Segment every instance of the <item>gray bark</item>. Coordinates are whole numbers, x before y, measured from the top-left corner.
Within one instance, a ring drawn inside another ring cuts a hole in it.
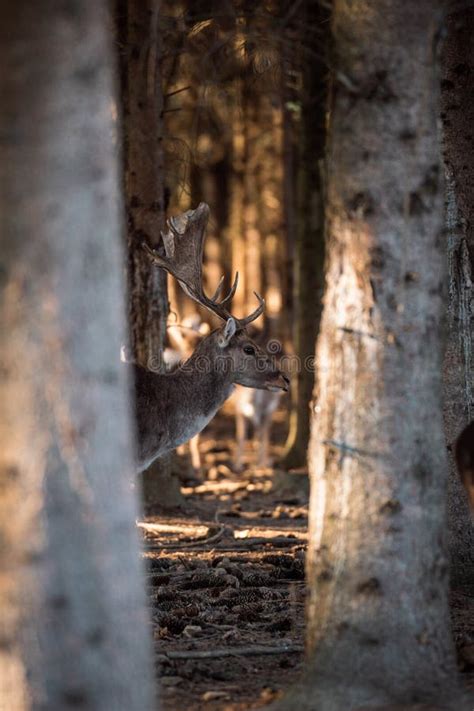
[[[302,9],[304,20],[303,41],[310,47],[317,47],[321,55],[310,62],[303,56],[301,116],[296,204],[297,212],[297,229],[293,280],[294,284],[294,304],[293,335],[296,354],[300,360],[301,366],[292,384],[292,407],[286,453],[281,464],[286,468],[301,467],[306,463],[310,424],[310,413],[309,408],[314,381],[314,371],[307,365],[314,354],[315,342],[320,324],[324,283],[324,209],[322,164],[325,153],[327,93],[327,71],[324,47],[319,34],[321,23],[328,21],[327,10],[321,8],[319,0],[307,0]]]
[[[444,257],[442,178],[437,131],[436,37],[440,21],[439,4],[430,0],[406,3],[395,0],[336,0],[334,7],[334,71],[328,145],[327,276],[323,315],[317,350],[318,370],[309,454],[311,480],[310,525],[308,560],[308,665],[305,681],[285,706],[329,711],[387,704],[431,703],[444,707],[463,708],[457,693],[456,669],[448,611],[448,570],[444,540],[445,525],[446,467],[441,398]]]
[[[152,370],[163,370],[162,352],[164,347],[168,314],[167,277],[164,271],[152,267],[142,248],[143,241],[153,248],[159,248],[161,241],[160,233],[165,225],[165,199],[163,133],[163,100],[160,67],[161,52],[159,26],[160,0],[125,0],[119,4],[121,15],[119,24],[125,49],[122,68],[123,88],[123,119],[125,139],[124,161],[127,228],[129,295],[129,316],[131,351],[135,362]],[[140,476],[145,504],[173,507],[183,502],[178,481],[171,473],[171,456],[165,456],[157,461]]]
[[[0,494],[1,704],[4,709],[69,709],[145,711],[154,707],[150,642],[147,629],[142,569],[135,524],[137,508],[129,483],[132,461],[126,369],[119,364],[120,344],[124,334],[124,300],[121,280],[120,207],[113,115],[114,92],[112,49],[107,27],[106,2],[47,0],[41,3],[9,2],[2,4],[0,28],[2,116],[0,271],[0,476],[2,483]]]
[[[165,226],[165,200],[163,138],[163,101],[160,70],[159,13],[160,0],[127,0],[122,10],[127,16],[122,18],[125,46],[123,74],[124,82],[123,90],[124,106],[123,118],[125,139],[125,194],[128,223],[129,295],[131,345],[135,361],[145,367],[156,369],[158,357],[164,346],[168,308],[166,284],[167,279],[165,271],[150,268],[150,263],[142,248],[142,243],[146,242],[151,248],[157,248],[161,242],[160,232]]]
[[[449,451],[448,524],[452,582],[455,587],[471,587],[474,582],[474,527],[464,490],[461,485],[454,459],[454,444],[461,431],[474,417],[474,162],[472,149],[474,114],[472,95],[474,88],[474,9],[465,8],[449,16],[446,24],[447,32],[442,54],[441,115],[443,123],[444,153],[446,173],[446,217],[449,293],[447,315],[447,343],[444,362],[444,414],[446,438]]]

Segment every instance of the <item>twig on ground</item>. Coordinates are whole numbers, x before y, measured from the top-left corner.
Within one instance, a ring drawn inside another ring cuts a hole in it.
[[[276,536],[272,538],[268,537],[260,537],[241,539],[246,541],[240,546],[238,545],[234,546],[235,550],[243,549],[247,549],[250,547],[260,546],[262,545],[283,546],[301,545],[302,539],[295,536]]]
[[[227,529],[227,526],[221,526],[217,532],[210,536],[201,538],[197,538],[191,541],[163,543],[151,543],[145,542],[144,547],[145,551],[160,550],[168,550],[172,551],[187,548],[199,546],[199,547],[213,545],[223,537]],[[209,527],[208,533],[215,529]]]
[[[185,660],[192,659],[210,659],[220,657],[273,655],[277,654],[296,653],[300,653],[304,652],[304,646],[296,644],[282,644],[284,645],[272,647],[256,645],[255,646],[233,647],[210,650],[198,650],[172,651],[165,653],[160,653],[156,656],[158,661],[165,661],[173,659],[181,659]]]

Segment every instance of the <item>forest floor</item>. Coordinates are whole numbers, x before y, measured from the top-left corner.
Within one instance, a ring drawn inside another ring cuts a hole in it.
[[[305,595],[304,560],[307,537],[308,491],[306,472],[283,473],[277,470],[259,470],[255,468],[252,446],[247,447],[245,472],[238,474],[233,471],[234,423],[229,413],[223,412],[202,435],[200,446],[204,462],[202,482],[182,486],[186,505],[172,512],[152,511],[140,524],[143,533],[148,572],[157,673],[160,677],[162,708],[166,711],[238,711],[261,708],[278,698],[297,680],[303,664]],[[474,597],[452,593],[453,626],[460,668],[467,683],[474,689]],[[284,412],[274,428],[274,440],[284,442]],[[272,457],[281,456],[281,448],[273,447]]]

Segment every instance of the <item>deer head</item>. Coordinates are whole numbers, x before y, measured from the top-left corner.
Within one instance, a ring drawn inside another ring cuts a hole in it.
[[[264,298],[254,292],[259,303],[257,308],[245,318],[239,319],[233,316],[227,308],[238,286],[238,272],[229,293],[222,297],[223,281],[222,277],[213,296],[209,298],[204,292],[202,278],[202,262],[206,227],[209,216],[209,206],[205,203],[201,203],[198,207],[168,220],[167,229],[162,235],[165,252],[164,257],[144,243],[144,248],[153,263],[164,269],[175,277],[184,291],[189,297],[224,321],[224,325],[205,338],[198,346],[192,357],[195,362],[200,357],[202,366],[224,371],[232,378],[232,382],[249,387],[270,390],[288,390],[289,379],[276,368],[269,357],[247,334],[246,327],[263,313],[265,306]]]

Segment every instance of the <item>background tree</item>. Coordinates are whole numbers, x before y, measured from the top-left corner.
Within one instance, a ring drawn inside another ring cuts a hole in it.
[[[296,230],[295,257],[293,268],[294,295],[293,300],[293,334],[294,350],[302,365],[292,383],[292,408],[286,454],[282,463],[288,468],[306,465],[310,418],[309,408],[314,382],[314,371],[308,364],[313,355],[321,316],[324,281],[324,223],[323,160],[325,151],[327,90],[327,68],[324,43],[322,39],[329,17],[327,8],[317,0],[306,0],[298,14],[299,63],[302,83],[299,95],[299,121],[297,162],[298,166],[295,202],[296,212],[295,226]]]
[[[465,494],[460,483],[454,460],[454,443],[461,431],[474,417],[474,163],[472,156],[474,112],[473,94],[474,88],[474,9],[464,6],[461,10],[455,11],[447,18],[445,39],[442,53],[441,116],[443,123],[444,153],[446,177],[448,279],[447,342],[444,365],[444,413],[446,437],[450,454],[450,473],[448,491],[448,524],[452,582],[455,587],[463,586],[470,590],[474,581],[474,529]],[[451,3],[454,9],[457,3]]]
[[[328,174],[327,212],[328,258],[324,309],[317,351],[318,368],[309,458],[312,483],[307,574],[310,590],[308,609],[308,669],[304,684],[282,706],[330,711],[391,703],[406,704],[424,701],[459,708],[448,608],[448,574],[444,547],[446,466],[441,404],[441,381],[444,257],[441,176],[436,125],[437,113],[436,39],[441,19],[439,5],[429,0],[412,3],[382,0],[375,6],[366,0],[336,0],[332,22],[334,45],[327,166]]]
[[[166,274],[159,270],[150,269],[150,264],[142,248],[142,242],[146,242],[153,248],[159,247],[161,242],[160,231],[164,228],[166,215],[163,140],[163,100],[161,84],[161,55],[158,0],[129,0],[120,7],[120,17],[122,56],[124,60],[122,93],[123,109],[125,192],[128,225],[127,236],[129,267],[129,308],[131,348],[136,361],[144,367],[151,366],[150,359],[160,354],[164,347],[168,309],[166,286]]]
[[[162,356],[165,343],[168,312],[167,277],[162,270],[153,268],[142,248],[143,241],[155,248],[161,247],[160,233],[165,224],[166,212],[163,136],[163,96],[162,92],[160,6],[159,0],[120,0],[117,7],[119,39],[122,63],[122,101],[124,145],[124,179],[127,225],[130,348],[134,360],[144,367],[159,371],[165,368]],[[178,481],[171,476],[170,459],[169,455],[156,461],[140,478],[143,488],[146,503],[173,506],[181,502]]]
[[[134,522],[138,510],[129,486],[132,461],[125,369],[120,365],[119,352],[124,329],[119,236],[121,222],[116,149],[113,143],[113,60],[104,2],[65,3],[59,0],[40,3],[3,3],[0,22],[2,117],[0,272],[1,305],[0,312],[0,480],[0,503],[1,705],[6,709],[110,708],[143,711],[154,708],[150,646],[146,625],[142,571]]]

